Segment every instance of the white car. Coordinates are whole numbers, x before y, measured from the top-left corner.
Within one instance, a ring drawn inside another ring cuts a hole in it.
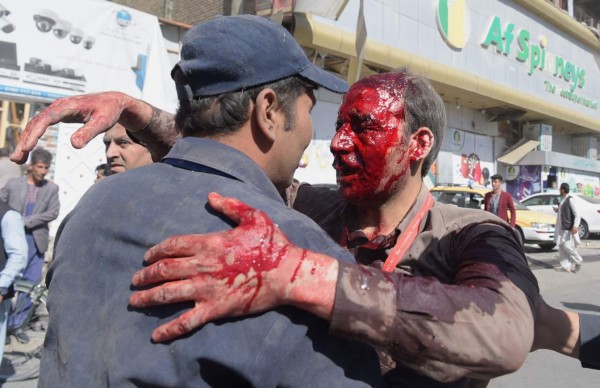
[[[554,239],[554,223],[557,216],[551,216],[541,212],[532,211],[513,198],[516,211],[516,229],[521,240],[521,243],[538,244],[542,250],[550,250],[555,246]],[[478,209],[482,209],[483,205],[484,195],[491,190],[488,188],[475,188],[464,186],[437,186],[430,189],[430,192],[435,199],[440,202],[449,204],[453,204],[459,207],[465,207]]]
[[[600,199],[587,196],[580,193],[571,193],[574,199],[574,203],[577,208],[578,212],[581,216],[581,221],[579,229],[579,234],[581,239],[587,239],[590,233],[600,233]],[[556,216],[556,213],[561,200],[560,193],[547,193],[535,194],[526,198],[521,201],[524,205],[533,210],[539,211]]]

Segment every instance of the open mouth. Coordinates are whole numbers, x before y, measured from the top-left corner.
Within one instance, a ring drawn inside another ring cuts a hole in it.
[[[356,156],[352,154],[348,154],[346,155],[341,155],[335,156],[333,164],[334,169],[342,176],[351,174],[355,172],[360,168],[360,164],[358,161]]]

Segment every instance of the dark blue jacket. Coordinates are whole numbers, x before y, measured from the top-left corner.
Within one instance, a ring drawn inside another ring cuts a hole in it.
[[[165,344],[152,344],[151,331],[189,309],[189,303],[136,311],[128,307],[133,273],[142,267],[144,252],[170,235],[213,232],[230,228],[232,223],[206,209],[207,194],[212,191],[242,199],[252,206],[265,210],[295,244],[346,260],[354,259],[334,242],[312,221],[285,206],[278,192],[261,169],[247,156],[218,142],[196,138],[186,138],[178,141],[166,158],[198,163],[216,169],[216,174],[193,171],[163,163],[158,163],[109,177],[91,188],[64,221],[59,230],[49,277],[49,300],[50,322],[46,338],[39,382],[41,387],[87,386],[91,387],[154,386],[158,387],[243,386],[270,387],[281,386],[342,387],[378,384],[379,370],[377,356],[371,348],[359,342],[328,336],[328,323],[302,311],[289,307],[242,319],[223,320],[208,324],[188,337]]]

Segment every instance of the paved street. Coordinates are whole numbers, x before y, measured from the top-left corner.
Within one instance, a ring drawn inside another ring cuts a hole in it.
[[[553,268],[558,266],[558,253],[556,249],[550,252],[543,252],[534,245],[526,245],[526,252],[530,265],[538,279],[542,293],[549,304],[582,312],[600,314],[600,303],[598,299],[600,292],[600,237],[595,239],[586,241],[580,248],[580,252],[584,258],[584,264],[580,272],[576,274],[558,272]],[[547,351],[537,351],[529,356],[523,368],[516,373],[493,380],[490,384],[489,388],[513,388],[517,387],[538,388],[587,387],[594,387],[599,386],[600,372],[581,368],[578,361]],[[32,388],[37,386],[37,379],[18,382],[8,382],[0,386],[8,388]]]
[[[584,264],[578,274],[573,274],[555,271],[553,267],[558,267],[557,250],[543,254],[529,245],[526,249],[530,265],[539,281],[541,292],[545,299],[550,305],[582,312],[600,314],[600,240],[591,240],[579,247],[579,252],[584,258]],[[565,357],[553,352],[540,350],[529,355],[524,367],[517,372],[494,380],[490,383],[489,388],[506,388],[523,387],[532,388],[595,387],[600,385],[600,371],[581,368],[580,363],[573,359]]]

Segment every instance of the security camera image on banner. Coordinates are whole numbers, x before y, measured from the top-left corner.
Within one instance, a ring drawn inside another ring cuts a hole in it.
[[[169,76],[171,65],[167,55],[158,21],[155,16],[110,2],[95,0],[54,0],[50,2],[42,0],[0,0],[0,94],[17,96],[28,99],[51,101],[62,96],[111,90],[117,90],[139,98],[152,100],[154,104],[173,110],[175,98],[167,93],[172,85]],[[155,75],[150,82],[145,82],[149,72]]]

